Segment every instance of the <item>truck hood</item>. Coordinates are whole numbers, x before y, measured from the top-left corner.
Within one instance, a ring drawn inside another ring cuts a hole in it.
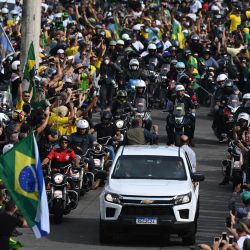
[[[132,179],[134,180],[128,179],[110,179],[108,184],[105,189],[108,192],[114,193],[122,195],[145,196],[169,196],[182,195],[190,192],[191,188],[189,181],[167,180],[150,180]]]

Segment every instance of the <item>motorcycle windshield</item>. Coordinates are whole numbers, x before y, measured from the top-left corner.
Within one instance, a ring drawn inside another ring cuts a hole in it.
[[[173,114],[177,117],[181,117],[185,115],[184,103],[180,103],[175,105]]]
[[[236,108],[240,106],[240,103],[238,95],[231,95],[228,100],[228,106],[232,108]]]
[[[136,108],[138,112],[145,112],[147,108],[146,103],[146,99],[144,98],[137,98],[135,101],[135,108]]]
[[[13,105],[12,100],[12,98],[11,94],[7,91],[0,91],[0,103],[2,107],[5,106],[9,107],[10,109]]]

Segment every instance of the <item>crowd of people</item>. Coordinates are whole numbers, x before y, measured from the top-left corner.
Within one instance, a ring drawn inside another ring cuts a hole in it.
[[[161,108],[167,109],[169,113],[166,125],[166,131],[168,138],[167,145],[178,144],[174,135],[177,125],[183,124],[186,137],[181,138],[195,165],[195,155],[189,146],[194,146],[196,115],[196,111],[199,105],[210,106],[210,113],[213,117],[213,129],[219,141],[223,143],[233,138],[243,151],[242,157],[247,165],[249,140],[250,60],[249,48],[250,42],[250,2],[246,0],[143,0],[104,1],[94,0],[43,0],[41,8],[41,24],[39,65],[27,88],[20,71],[20,51],[22,31],[22,1],[16,0],[14,5],[2,3],[0,14],[0,23],[8,36],[15,51],[1,62],[0,81],[0,150],[4,154],[33,131],[37,140],[41,161],[44,166],[50,162],[56,167],[71,163],[80,168],[76,155],[83,155],[102,138],[110,137],[119,144],[153,144],[159,142],[159,127],[152,122],[150,115],[145,116],[148,109]],[[247,212],[244,216],[233,213],[231,206],[230,223],[228,229],[233,236],[233,242],[227,237],[216,238],[212,249],[250,249],[250,236],[250,227],[248,228]],[[231,95],[243,100],[233,119],[234,123],[232,130],[228,125],[228,117],[225,113],[225,108]],[[114,120],[123,116],[135,118],[129,123],[129,127],[125,135]],[[111,141],[105,145],[110,160],[114,160],[116,148]],[[241,194],[243,202],[249,207],[250,194],[246,191]],[[91,171],[95,164],[90,161],[85,171]],[[202,244],[199,249],[211,249],[209,246]],[[100,117],[100,121],[96,124],[92,117]],[[237,185],[236,192],[241,192],[243,188]],[[96,182],[92,188],[97,188],[101,182]],[[15,209],[12,203],[6,211]],[[15,221],[16,225],[21,225],[21,221]],[[226,178],[222,184],[229,183]]]

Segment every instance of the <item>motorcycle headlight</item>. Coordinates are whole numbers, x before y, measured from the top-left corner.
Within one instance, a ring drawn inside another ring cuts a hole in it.
[[[63,182],[64,176],[61,174],[56,174],[53,178],[54,182],[57,184],[61,184]]]
[[[190,193],[182,195],[176,196],[174,199],[174,205],[177,205],[189,203],[191,200],[191,191]]]
[[[108,202],[112,203],[121,204],[120,197],[118,194],[110,193],[106,193],[105,196],[105,200]]]
[[[116,127],[119,129],[123,128],[124,124],[124,122],[125,121],[120,120],[116,121]]]

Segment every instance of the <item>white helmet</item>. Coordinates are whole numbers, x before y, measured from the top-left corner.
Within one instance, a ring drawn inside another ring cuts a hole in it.
[[[177,91],[175,92],[181,91],[185,91],[185,89],[183,85],[179,84],[180,85],[177,85],[175,90]]]
[[[141,29],[141,25],[139,24],[137,24],[132,27],[133,31],[140,31]]]
[[[12,70],[17,71],[18,70],[18,66],[20,66],[20,61],[18,60],[16,61],[14,61],[11,65]]]
[[[18,15],[20,13],[18,11],[14,9],[15,10],[13,10],[9,13],[12,15]]]
[[[10,120],[8,116],[4,113],[0,113],[0,122],[3,127],[7,126],[6,125]]]
[[[9,12],[10,11],[6,8],[2,8],[1,11],[2,14],[8,14]]]
[[[156,50],[157,48],[155,44],[153,43],[151,43],[149,44],[147,49],[150,50]]]
[[[243,100],[247,100],[250,99],[250,93],[245,93],[242,98]]]
[[[237,122],[241,119],[247,121],[249,124],[249,120],[250,118],[249,114],[248,114],[244,112],[242,113],[241,113],[238,115]]]
[[[128,34],[124,33],[122,36],[122,40],[128,41],[126,40],[131,40],[130,36]]]
[[[135,85],[135,88],[145,88],[146,86],[146,84],[144,80],[138,80]]]
[[[77,128],[81,129],[85,129],[89,128],[89,122],[86,120],[79,120],[76,125]]]
[[[182,62],[177,62],[176,67],[177,72],[179,73],[183,73],[185,70],[185,64]]]
[[[14,147],[14,145],[12,144],[6,144],[3,148],[3,154],[4,154],[10,150],[10,149]]]
[[[57,54],[64,54],[66,52],[62,49],[58,49],[57,52]]]
[[[124,45],[124,41],[122,40],[117,40],[116,45]]]
[[[136,59],[131,59],[129,63],[129,68],[132,70],[138,70],[139,68],[139,61]]]
[[[227,75],[225,74],[219,74],[217,77],[216,81],[219,82],[226,81],[224,80],[228,79]]]

